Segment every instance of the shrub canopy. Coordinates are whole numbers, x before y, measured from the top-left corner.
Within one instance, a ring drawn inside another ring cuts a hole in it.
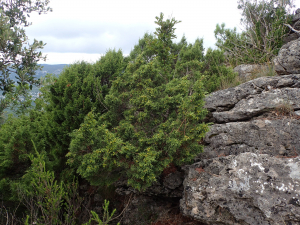
[[[171,50],[173,43],[175,26],[178,22],[174,18],[164,21],[162,13],[160,17],[156,17],[158,26],[156,30],[155,37],[147,39],[146,44],[133,61],[129,63],[124,73],[113,82],[109,93],[105,98],[104,104],[108,107],[108,111],[99,115],[97,111],[91,112],[85,117],[85,121],[71,135],[72,139],[70,146],[70,151],[67,155],[69,164],[77,169],[78,173],[92,183],[97,185],[105,183],[106,174],[110,173],[110,178],[117,178],[122,175],[126,175],[128,179],[128,184],[138,189],[143,189],[151,185],[162,172],[166,168],[172,163],[179,165],[191,162],[196,155],[202,151],[203,147],[200,143],[208,129],[208,125],[201,122],[206,115],[206,111],[203,107],[204,90],[202,82],[202,76],[199,70],[201,66],[197,54],[193,55],[193,50],[176,62],[176,57]],[[154,53],[150,60],[144,57],[150,52]]]

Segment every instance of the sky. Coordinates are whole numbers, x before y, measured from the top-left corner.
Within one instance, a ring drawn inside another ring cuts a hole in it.
[[[225,23],[227,28],[232,28],[236,27],[241,31],[240,18],[240,12],[237,8],[237,0],[129,0],[50,0],[49,6],[54,10],[45,14],[39,15],[36,13],[31,13],[29,20],[33,24],[25,29],[31,42],[35,39],[43,41],[46,45],[42,50],[43,54],[48,56],[46,62],[40,60],[40,63],[53,64],[68,64],[83,60],[91,63],[97,61],[108,49],[121,49],[124,55],[128,55],[138,41],[147,32],[153,33],[157,26],[154,22],[156,17],[162,12],[166,18],[173,18],[183,21],[175,26],[176,42],[180,40],[184,34],[187,39],[188,43],[192,43],[198,38],[203,38],[205,50],[209,47],[214,48],[216,41],[214,35],[214,31],[217,24]],[[300,0],[295,0],[295,5],[300,7]]]

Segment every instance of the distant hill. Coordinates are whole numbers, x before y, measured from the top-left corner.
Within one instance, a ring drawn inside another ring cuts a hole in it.
[[[64,67],[68,66],[70,64],[57,64],[53,65],[47,64],[41,64],[39,65],[43,66],[42,70],[37,70],[36,72],[35,79],[39,79],[49,73],[54,75],[57,76],[62,72]],[[39,88],[37,87],[33,87],[33,88],[30,92],[34,99],[38,96],[39,92]],[[10,76],[11,79],[16,82],[17,81],[15,72],[14,74],[13,72]],[[0,99],[5,97],[2,95],[2,91],[0,91]]]
[[[53,65],[47,64],[41,64],[39,65],[43,66],[42,70],[37,70],[36,73],[35,78],[38,79],[45,76],[48,73],[50,73],[57,76],[61,73],[64,67],[70,65],[68,64],[57,64]],[[10,77],[12,80],[16,81],[16,74],[14,73],[12,73]]]

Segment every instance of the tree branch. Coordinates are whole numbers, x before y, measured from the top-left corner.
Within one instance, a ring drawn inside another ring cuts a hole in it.
[[[299,30],[295,30],[292,26],[288,24],[283,24],[288,27],[293,31],[299,35],[300,35],[300,31]]]

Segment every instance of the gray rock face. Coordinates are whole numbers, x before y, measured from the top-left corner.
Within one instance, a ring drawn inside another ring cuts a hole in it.
[[[275,116],[272,118],[262,118],[246,122],[234,122],[223,124],[216,124],[211,126],[210,130],[206,135],[204,143],[206,145],[204,153],[200,154],[197,160],[209,159],[222,156],[235,155],[246,152],[250,152],[258,154],[269,154],[270,156],[285,157],[294,157],[300,155],[300,116],[277,118]]]
[[[273,61],[275,66],[275,70],[279,75],[292,74],[299,74],[300,72],[300,39],[298,38],[299,39],[290,42],[282,46],[282,47],[279,52],[277,57],[275,57]],[[300,17],[300,14],[296,14],[299,15]]]
[[[213,93],[205,99],[206,101],[205,107],[211,112],[210,121],[218,123],[237,121],[244,121],[263,114],[281,105],[289,106],[294,110],[300,110],[300,75],[286,75],[288,76],[264,77],[258,78],[245,83],[233,88],[219,91]]]
[[[206,121],[214,122],[206,136],[203,142],[205,146],[204,152],[197,157],[193,165],[183,167],[186,172],[183,196],[180,203],[182,213],[208,225],[255,225],[288,224],[293,225],[300,224],[300,156],[300,106],[300,75],[285,75],[273,77],[263,77],[247,82],[236,87],[216,92],[207,97],[205,107],[211,112]]]
[[[300,18],[300,14],[295,14],[292,20],[292,22],[298,21]]]
[[[294,29],[299,30],[300,30],[300,20],[299,20],[296,22],[295,23],[293,26]]]
[[[296,40],[300,37],[299,36],[297,33],[292,33],[283,38],[283,43],[286,44],[289,42]],[[299,27],[298,29],[300,29],[300,23],[299,24],[300,21],[298,21],[297,22],[298,23]]]
[[[260,65],[254,64],[253,65],[247,64],[241,64],[243,65],[238,65],[238,66],[234,68],[234,72],[237,72],[242,80],[250,80],[253,75],[253,74],[257,73],[257,72],[262,70],[267,69],[267,66]]]
[[[287,159],[272,157],[266,154],[249,153],[242,153],[236,156],[231,156],[216,158],[199,162],[194,164],[188,168],[186,178],[184,182],[185,192],[180,204],[183,213],[211,225],[223,224],[242,225],[256,224],[265,225],[300,224],[300,157]]]

